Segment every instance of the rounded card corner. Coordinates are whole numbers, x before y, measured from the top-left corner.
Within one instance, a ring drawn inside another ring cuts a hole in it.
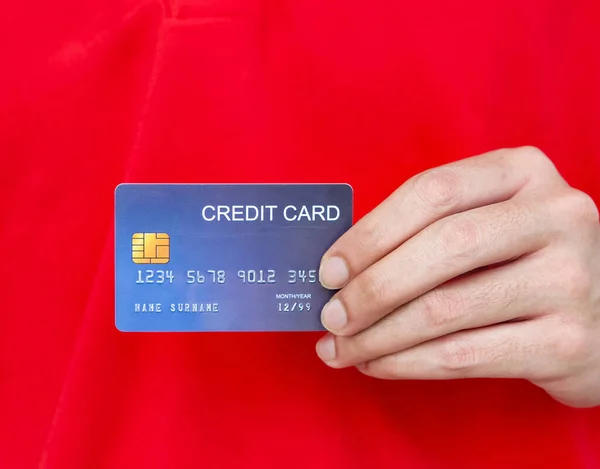
[[[125,328],[121,325],[120,326],[119,321],[117,317],[115,320],[115,327],[118,331],[122,333],[126,333],[131,332],[129,329]]]
[[[114,195],[117,196],[120,191],[123,190],[123,187],[129,185],[126,183],[120,182],[122,183],[117,184],[114,189]]]

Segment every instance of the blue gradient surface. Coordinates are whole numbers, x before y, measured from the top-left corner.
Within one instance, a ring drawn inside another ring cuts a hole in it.
[[[121,184],[115,192],[115,324],[122,331],[308,331],[323,330],[320,320],[320,311],[333,294],[318,283],[318,270],[321,256],[352,224],[353,188],[344,184]],[[139,233],[167,233],[170,237],[170,261],[166,264],[135,264],[132,260],[132,234]],[[205,205],[250,205],[257,206],[276,205],[272,221],[207,221],[201,216]],[[340,208],[339,217],[336,221],[313,220],[287,221],[283,216],[283,208],[289,205],[310,207],[332,205]],[[160,271],[173,274],[162,283],[155,283]],[[188,283],[190,270],[196,281],[198,271],[205,283]],[[225,273],[225,283],[216,283],[218,270]],[[275,283],[265,283],[274,274]],[[150,274],[152,283],[144,282]],[[309,271],[317,274],[311,280]]]

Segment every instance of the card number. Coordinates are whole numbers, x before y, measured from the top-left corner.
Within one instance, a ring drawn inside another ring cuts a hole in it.
[[[172,271],[168,270],[167,271],[161,270],[138,270],[136,283],[141,284],[152,284],[150,283],[162,284],[166,282],[173,283],[174,276]]]
[[[299,283],[316,283],[317,279],[317,274],[316,270],[288,270],[289,276],[288,283],[292,284]]]

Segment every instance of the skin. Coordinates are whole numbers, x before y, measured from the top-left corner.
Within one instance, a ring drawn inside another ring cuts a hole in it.
[[[355,367],[367,376],[385,379],[450,379],[484,377],[527,379],[559,401],[574,408],[600,405],[600,229],[598,209],[589,196],[569,186],[541,150],[531,147],[499,150],[438,167],[413,177],[345,233],[322,257],[319,280],[327,288],[339,290],[322,311],[321,319],[328,332],[317,344],[317,355],[332,368]]]

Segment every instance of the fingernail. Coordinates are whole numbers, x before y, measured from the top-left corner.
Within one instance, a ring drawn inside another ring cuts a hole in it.
[[[340,288],[346,284],[349,278],[349,272],[345,261],[339,257],[332,257],[323,260],[320,267],[319,275],[321,284],[326,288],[332,289],[336,289]]]
[[[330,361],[335,359],[336,354],[334,338],[330,334],[320,340],[317,344],[316,350],[319,357],[324,361]]]
[[[332,332],[341,330],[347,323],[347,317],[346,312],[342,304],[338,299],[334,299],[325,305],[321,314],[321,320],[324,327]]]

